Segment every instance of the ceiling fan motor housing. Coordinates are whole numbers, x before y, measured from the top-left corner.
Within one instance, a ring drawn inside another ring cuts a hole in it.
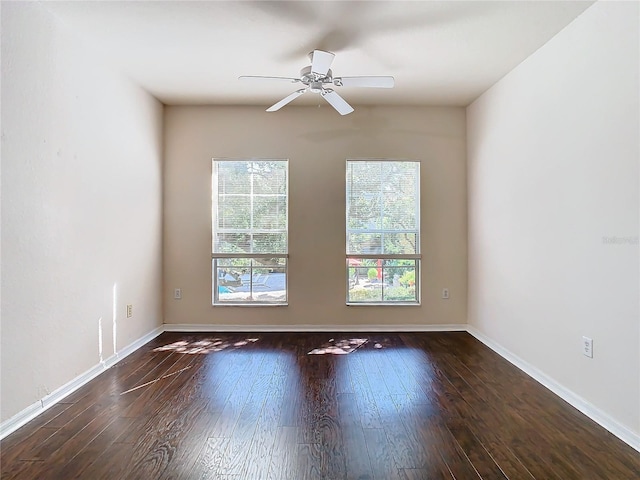
[[[329,84],[333,82],[331,69],[329,69],[326,75],[321,75],[311,72],[311,65],[305,67],[300,70],[300,77],[303,84],[308,86],[310,91],[315,93],[319,93],[323,90],[323,85],[329,83]]]

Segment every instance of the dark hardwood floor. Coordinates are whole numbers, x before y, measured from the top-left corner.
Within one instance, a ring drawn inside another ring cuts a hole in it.
[[[354,334],[163,334],[0,442],[2,479],[249,479],[385,479],[470,479],[564,480],[579,479],[636,480],[640,478],[640,454],[545,389],[468,334],[458,333]]]

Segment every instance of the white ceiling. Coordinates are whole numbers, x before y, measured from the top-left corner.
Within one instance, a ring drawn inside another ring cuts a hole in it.
[[[243,1],[186,1],[108,2],[78,1],[74,2],[46,2],[45,6],[78,34],[85,43],[166,104],[243,104],[268,106],[295,90],[295,85],[276,83],[255,85],[237,81],[239,75],[259,75],[297,77],[300,69],[309,64],[307,53],[317,48],[337,53],[332,68],[335,76],[392,75],[396,81],[395,89],[338,88],[339,93],[353,105],[467,105],[562,29],[593,3],[578,1],[361,1],[307,1],[285,2]],[[307,93],[292,104],[313,104],[319,101],[317,95]]]

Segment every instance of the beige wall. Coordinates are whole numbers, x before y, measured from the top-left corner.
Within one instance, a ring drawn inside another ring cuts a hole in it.
[[[71,36],[43,6],[34,2],[2,2],[2,117],[1,312],[1,418],[4,422],[91,368],[162,324],[161,300],[161,191],[162,105],[83,48],[84,42]],[[133,304],[133,318],[125,319],[125,304]]]
[[[350,326],[456,324],[466,324],[466,240],[465,113],[463,108],[420,108],[358,107],[352,115],[341,117],[326,104],[320,108],[288,106],[277,113],[266,113],[262,107],[165,107],[164,283],[165,323],[252,326],[339,326],[346,329]],[[213,157],[246,158],[288,158],[290,163],[289,262],[289,305],[285,307],[211,307],[211,161]],[[418,307],[346,307],[345,301],[345,159],[361,157],[382,157],[421,160],[422,305]],[[442,286],[450,288],[451,300],[439,299]],[[173,288],[183,289],[183,300],[173,300]]]
[[[640,449],[640,365],[639,264],[638,244],[640,131],[639,112],[639,65],[638,2],[598,2],[553,39],[494,86],[468,108],[469,246],[469,324],[580,398],[588,408]],[[581,355],[582,335],[594,338],[594,359]]]

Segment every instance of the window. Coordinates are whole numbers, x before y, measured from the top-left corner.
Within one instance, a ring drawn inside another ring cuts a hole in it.
[[[213,234],[212,243],[213,305],[238,304],[287,304],[288,214],[288,160],[220,160],[214,159],[212,171],[212,218]]]
[[[419,226],[420,193],[419,189],[420,163],[415,161],[348,160],[346,175],[346,246],[347,304],[419,304],[420,233]]]

